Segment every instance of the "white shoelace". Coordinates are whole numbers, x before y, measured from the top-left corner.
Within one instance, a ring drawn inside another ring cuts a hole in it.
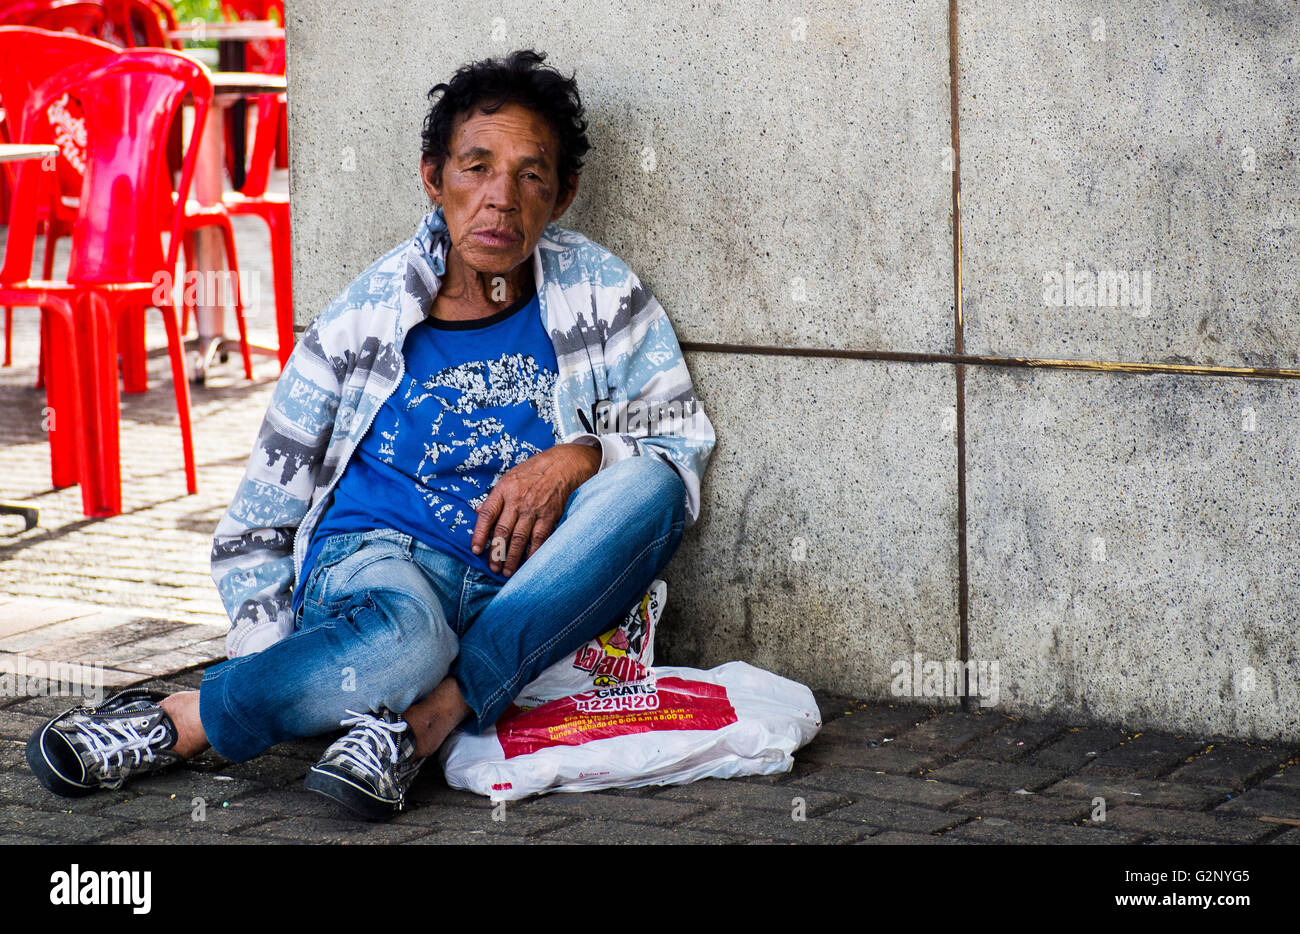
[[[373,746],[359,736],[353,736],[351,731],[337,742],[348,751],[339,754],[339,758],[375,772],[382,772],[384,767],[375,747],[379,747],[379,752],[384,751],[380,739],[387,744],[389,762],[396,764],[399,757],[399,749],[395,735],[405,731],[408,725],[405,721],[389,722],[371,714],[345,710],[350,717],[341,721],[342,727],[362,727],[367,731],[362,735],[375,739]]]
[[[132,766],[139,766],[143,761],[152,762],[156,757],[152,746],[167,737],[167,726],[160,721],[147,735],[142,736],[134,725],[128,720],[110,720],[103,723],[88,721],[81,725],[80,734],[86,741],[90,755],[108,778],[113,770],[120,769],[125,765],[125,754],[133,753]]]

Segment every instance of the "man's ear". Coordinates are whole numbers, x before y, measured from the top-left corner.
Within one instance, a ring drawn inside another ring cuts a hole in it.
[[[550,218],[552,222],[558,220],[570,206],[577,194],[579,183],[579,175],[575,173],[570,176],[568,185],[558,200]]]
[[[431,202],[440,207],[442,202],[441,170],[432,162],[422,158],[420,164],[420,170],[423,186]]]

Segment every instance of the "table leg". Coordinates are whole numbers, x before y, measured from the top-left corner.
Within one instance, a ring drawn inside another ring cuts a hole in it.
[[[232,104],[229,109],[231,130],[231,165],[232,187],[236,190],[242,189],[245,181],[245,175],[247,116],[247,104],[242,98]],[[243,72],[246,67],[245,42],[240,41],[218,40],[219,70],[231,72]]]

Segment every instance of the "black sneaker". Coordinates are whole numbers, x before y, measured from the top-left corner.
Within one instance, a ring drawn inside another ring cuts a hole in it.
[[[132,776],[159,770],[180,762],[181,757],[170,751],[179,737],[175,725],[158,703],[168,695],[141,689],[132,689],[117,694],[97,707],[75,706],[33,732],[26,748],[27,762],[43,787],[55,794],[66,797],[81,797],[101,788],[118,789]]]
[[[305,782],[307,788],[331,798],[369,820],[389,820],[404,808],[405,793],[425,759],[415,757],[415,740],[408,730],[408,724],[391,711],[383,710],[378,715],[348,710],[349,718],[342,721],[340,726],[351,727],[349,732],[330,746],[321,759],[308,773]]]

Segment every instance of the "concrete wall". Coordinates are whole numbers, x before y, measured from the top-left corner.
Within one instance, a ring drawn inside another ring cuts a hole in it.
[[[704,489],[704,515],[667,571],[671,595],[659,653],[665,660],[707,666],[738,657],[837,693],[890,699],[895,661],[956,659],[960,632],[957,419],[965,419],[970,659],[999,663],[1001,709],[1263,737],[1300,738],[1300,638],[1296,633],[1295,381],[966,367],[966,409],[958,415],[955,368],[924,357],[954,351],[948,6],[943,0],[823,3],[800,11],[782,3],[400,3],[374,9],[310,0],[293,5],[288,22],[297,320],[301,326],[379,253],[409,236],[427,206],[415,171],[425,91],[466,61],[531,45],[578,75],[594,142],[577,203],[563,221],[618,252],[658,294],[684,342],[909,353],[909,362],[692,350],[687,360],[720,440]],[[1294,260],[1300,241],[1300,11],[1290,2],[1142,4],[976,0],[958,3],[965,349],[983,355],[1283,367],[1300,365],[1300,282]],[[1080,269],[1133,271],[1152,285],[1150,305],[1095,308],[1044,305],[1044,276]]]
[[[1041,3],[1030,0],[982,0],[961,5],[959,37],[965,337],[971,353],[1103,361],[1296,368],[1300,358],[1300,6],[1283,0]],[[1293,380],[969,369],[967,408],[971,656],[1000,660],[1004,708],[1250,737],[1300,737],[1300,510],[1297,506],[1300,384]],[[1138,272],[1151,286],[1150,306],[1046,305],[1045,276],[1073,270]]]

